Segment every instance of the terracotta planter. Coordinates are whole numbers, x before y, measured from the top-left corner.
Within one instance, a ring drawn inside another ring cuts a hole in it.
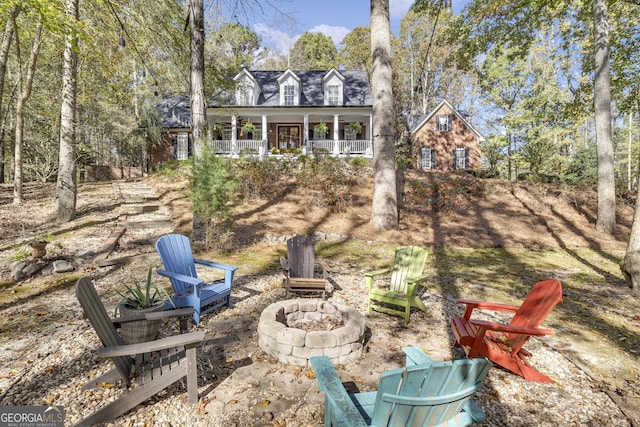
[[[37,241],[35,242],[31,242],[30,245],[33,249],[32,254],[34,258],[41,258],[45,256],[46,254],[46,247],[48,243],[49,242],[45,242]]]
[[[121,325],[120,334],[127,345],[151,341],[156,339],[163,320],[159,319],[160,320],[145,320],[130,322]],[[123,317],[132,316],[147,313],[158,312],[164,310],[164,301],[149,308],[134,308],[126,304],[120,304],[119,308],[120,314]]]

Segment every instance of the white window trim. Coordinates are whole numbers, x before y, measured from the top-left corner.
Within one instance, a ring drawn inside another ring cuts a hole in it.
[[[188,146],[189,138],[188,133],[179,133],[176,138],[176,160],[188,160]]]

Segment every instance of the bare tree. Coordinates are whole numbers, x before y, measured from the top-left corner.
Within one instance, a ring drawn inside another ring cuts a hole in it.
[[[594,98],[597,155],[598,159],[598,178],[597,182],[598,210],[596,225],[596,230],[614,235],[616,222],[614,152],[612,138],[611,119],[610,68],[608,15],[606,0],[593,0],[595,67]]]
[[[23,156],[24,108],[31,94],[37,59],[42,39],[43,27],[42,21],[39,21],[36,28],[30,55],[24,72],[21,67],[18,73],[19,91],[16,106],[15,129],[14,180],[13,185],[14,191],[13,204],[21,204],[23,200],[23,175],[22,171],[23,161]],[[20,61],[18,33],[15,19],[13,18],[14,30],[16,37],[16,48],[18,52],[18,60]]]
[[[75,123],[76,107],[77,53],[78,40],[73,27],[65,34],[64,59],[62,82],[62,91],[59,158],[58,177],[57,183],[58,191],[58,200],[57,223],[69,222],[75,215],[77,195],[76,168],[76,128]],[[79,0],[65,0],[66,15],[75,23],[79,17]]]
[[[370,223],[378,231],[398,229],[398,220],[394,140],[394,120],[392,84],[392,73],[390,53],[391,45],[391,36],[389,16],[389,0],[371,0],[371,43],[372,65],[371,79],[373,110],[374,179],[374,190]]]
[[[13,5],[6,23],[5,30],[2,37],[2,43],[0,49],[0,114],[2,114],[2,95],[4,92],[4,85],[9,51],[13,35],[14,25],[14,21],[21,10],[18,5]],[[1,141],[0,146],[0,154],[1,158],[0,163],[0,183],[4,183],[5,165],[4,125],[4,120],[0,120],[0,127],[2,130],[0,134]]]
[[[189,12],[190,42],[190,101],[191,123],[193,143],[193,151],[196,159],[201,155],[206,126],[206,106],[204,90],[204,46],[205,42],[204,19],[204,9],[203,0],[190,0]]]

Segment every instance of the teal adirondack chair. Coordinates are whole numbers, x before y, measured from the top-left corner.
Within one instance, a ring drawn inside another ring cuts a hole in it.
[[[427,257],[427,251],[421,247],[413,246],[405,246],[396,248],[393,267],[365,273],[365,281],[369,289],[368,302],[368,313],[371,314],[373,310],[404,317],[405,324],[409,324],[411,307],[415,307],[426,312],[426,307],[417,295],[418,285],[428,277],[423,272]],[[391,273],[390,286],[389,290],[374,286],[374,277]]]
[[[334,367],[327,356],[318,356],[310,358],[320,390],[325,393],[325,427],[346,427],[383,426],[388,427],[422,426],[465,426],[484,419],[484,413],[470,398],[482,384],[492,365],[488,360],[481,358],[442,362],[435,362],[419,349],[414,347],[403,350],[407,353],[407,367],[403,369],[395,369],[382,374],[377,391],[373,392],[350,394],[346,392]]]

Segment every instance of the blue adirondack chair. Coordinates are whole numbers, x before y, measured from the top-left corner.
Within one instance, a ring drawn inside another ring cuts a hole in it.
[[[403,369],[396,369],[382,373],[377,392],[347,394],[330,359],[326,356],[318,356],[310,358],[320,390],[325,393],[325,427],[338,426],[353,427],[376,426],[398,427],[413,426],[465,426],[484,419],[484,413],[470,398],[481,385],[492,365],[488,360],[481,358],[442,362],[434,362],[417,347],[403,349],[407,355],[407,366]]]
[[[194,307],[193,319],[196,324],[200,323],[201,316],[224,305],[230,306],[230,297],[231,287],[235,271],[238,267],[225,264],[198,259],[194,259],[188,237],[177,234],[169,234],[159,238],[155,246],[165,268],[156,270],[158,274],[170,278],[174,294],[171,299],[177,308],[186,307]],[[206,284],[203,279],[197,278],[196,264],[217,269],[224,272],[224,280]],[[167,302],[167,309],[174,308]]]

